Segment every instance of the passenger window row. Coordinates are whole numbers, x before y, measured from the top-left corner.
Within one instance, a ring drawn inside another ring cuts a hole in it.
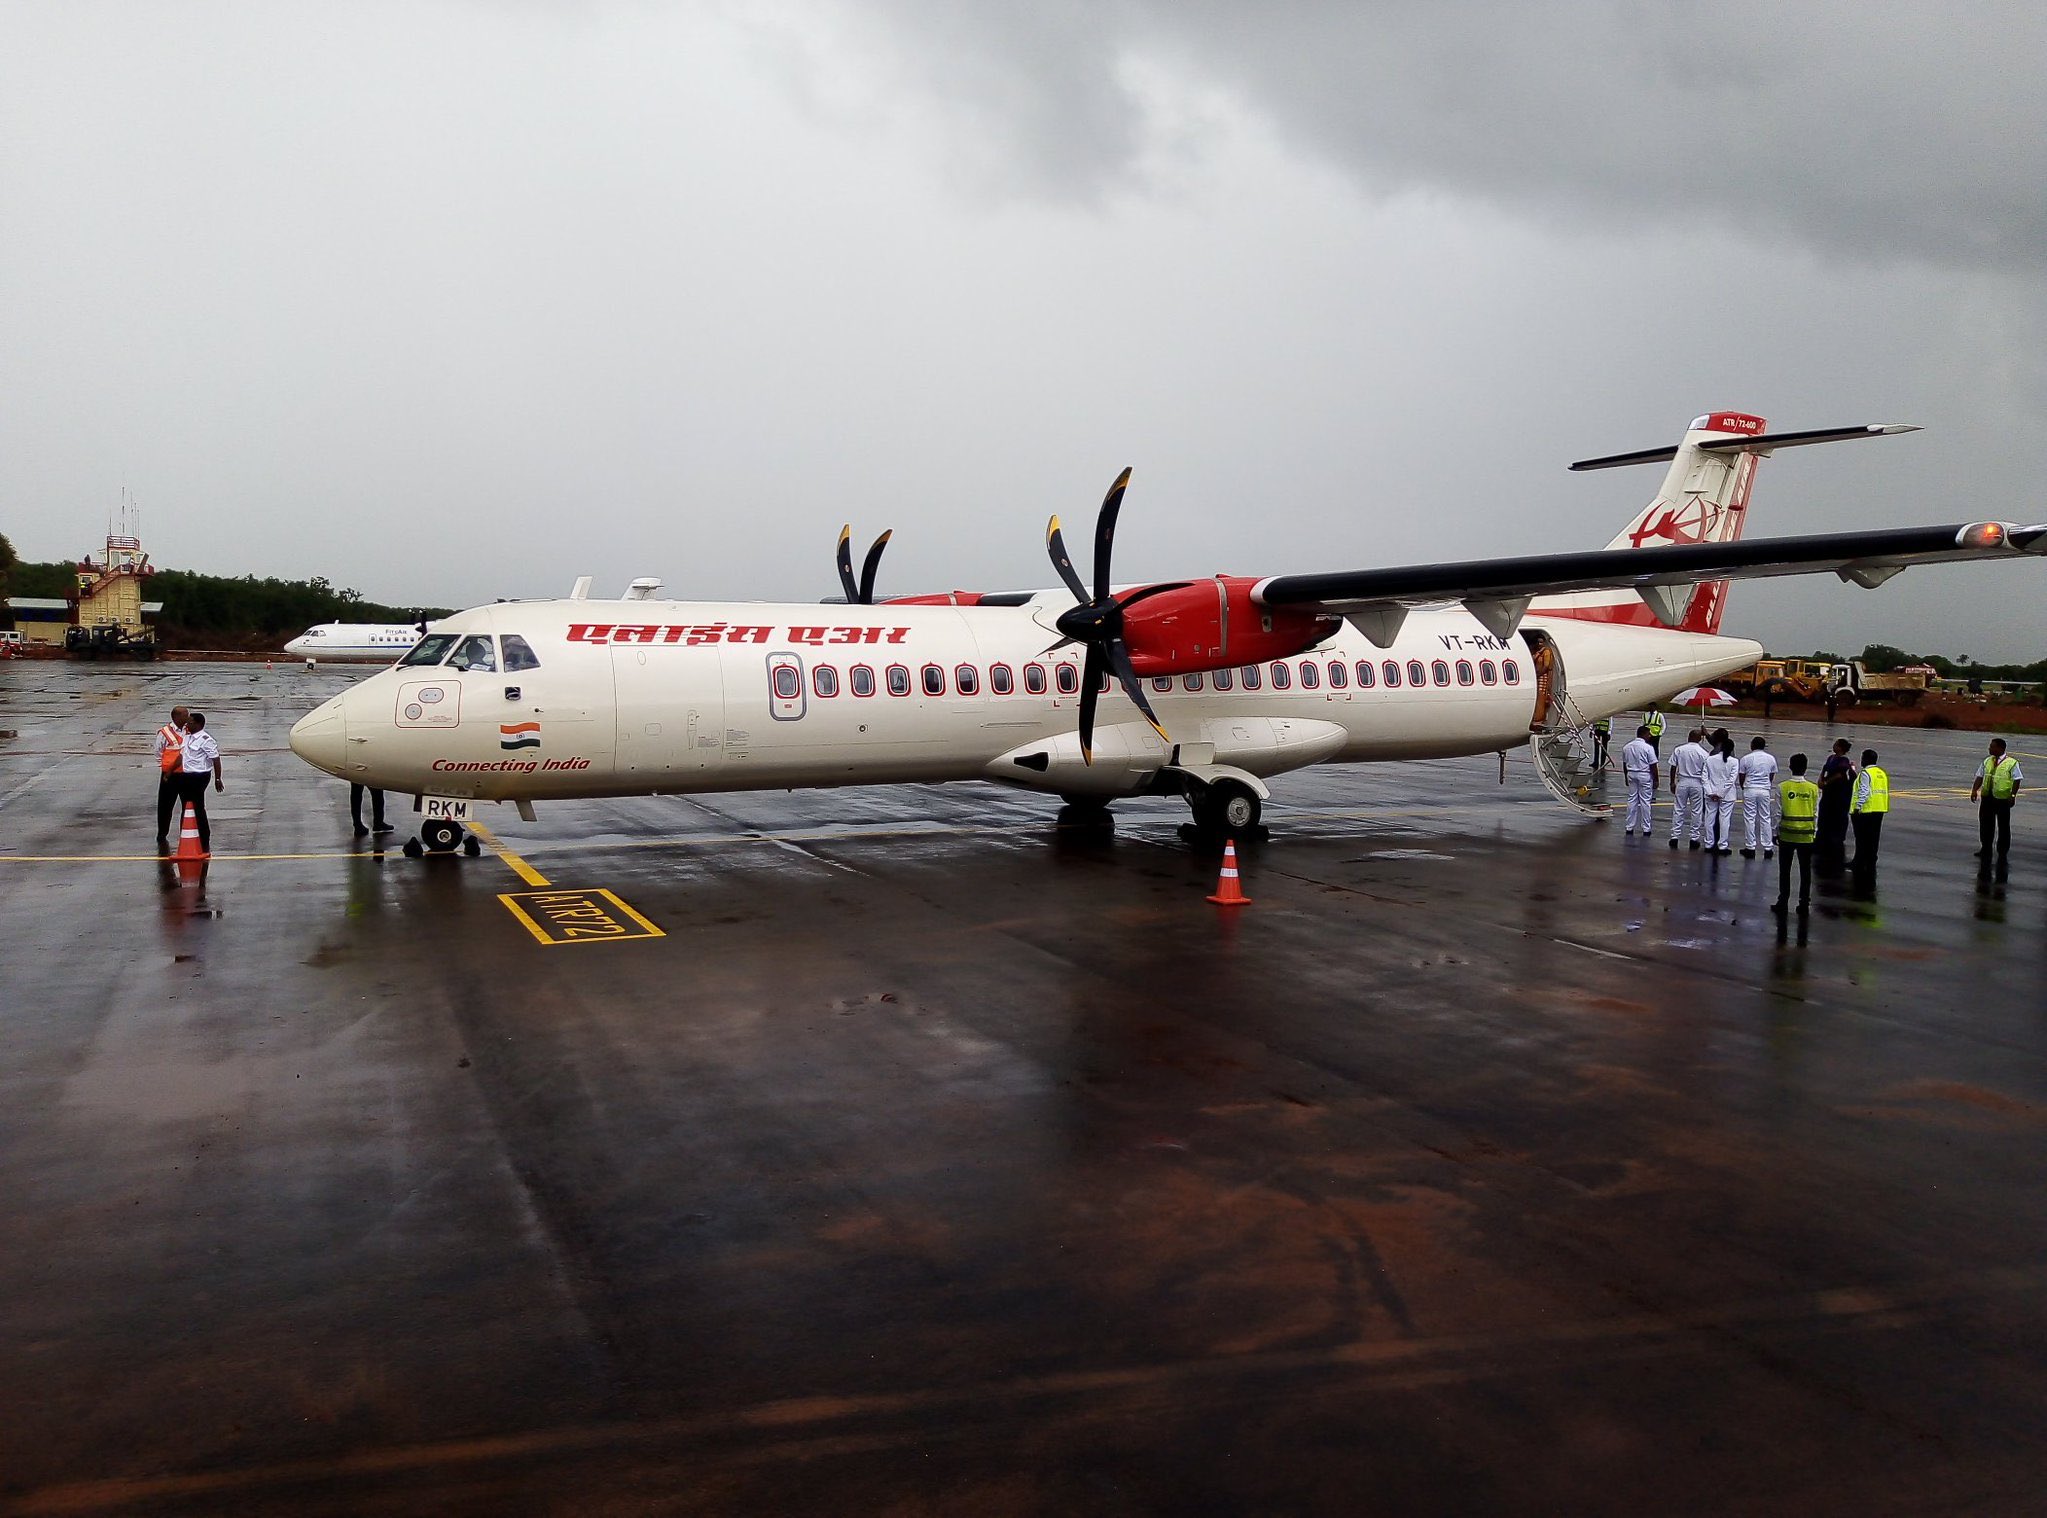
[[[1470,660],[1396,661],[1283,661],[1179,677],[1179,689],[1199,693],[1211,682],[1218,692],[1260,690],[1268,680],[1272,690],[1319,690],[1325,685],[1332,690],[1415,687],[1520,685],[1521,677],[1518,661],[1510,658],[1496,663],[1493,659]],[[942,665],[927,663],[919,670],[916,682],[926,696],[939,697],[951,692],[971,697],[981,691],[981,676],[977,665],[959,664],[949,673]],[[989,665],[986,684],[991,695],[1010,695],[1020,687],[1028,695],[1044,695],[1048,690],[1046,666],[1035,663],[1024,664],[1020,683],[1008,663]],[[835,665],[819,664],[812,666],[812,690],[818,698],[832,698],[841,692],[840,672]],[[858,663],[847,672],[846,685],[855,697],[872,697],[878,688],[875,669]],[[888,664],[882,678],[890,696],[907,697],[913,688],[911,669],[904,664]],[[1065,662],[1051,667],[1058,694],[1071,695],[1078,691],[1079,676],[1075,665]],[[1173,677],[1152,677],[1149,682],[1152,691],[1165,694],[1176,688]],[[1106,674],[1098,689],[1110,688]]]

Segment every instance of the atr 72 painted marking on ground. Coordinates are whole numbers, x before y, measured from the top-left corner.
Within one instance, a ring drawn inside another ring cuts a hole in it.
[[[666,933],[607,889],[563,889],[500,894],[499,899],[542,945],[550,946],[586,943],[616,942],[664,937]]]

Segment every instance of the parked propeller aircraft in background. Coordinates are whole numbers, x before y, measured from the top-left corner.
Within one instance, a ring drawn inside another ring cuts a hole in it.
[[[844,605],[657,602],[648,581],[622,601],[559,600],[494,603],[444,619],[400,660],[302,718],[289,740],[301,758],[341,778],[421,796],[427,817],[415,849],[455,849],[476,802],[512,802],[529,821],[537,801],[627,795],[978,779],[1045,791],[1087,808],[1133,795],[1182,795],[1205,830],[1236,835],[1256,828],[1269,777],[1312,764],[1469,755],[1530,743],[1550,789],[1569,802],[1568,740],[1594,718],[1647,705],[1756,661],[1759,644],[1718,634],[1731,579],[1827,572],[1871,589],[1910,565],[2047,553],[2047,529],[1990,522],[1740,541],[1758,459],[1785,448],[1914,430],[1882,426],[1771,434],[1757,416],[1717,412],[1695,420],[1677,446],[1580,462],[1576,470],[1668,461],[1663,490],[1601,551],[1264,578],[1233,576],[1112,588],[1111,548],[1129,471],[1109,491],[1096,522],[1091,584],[1075,571],[1055,517],[1047,541],[1063,589],[872,599],[884,533],[853,580],[849,529],[839,540]]]
[[[394,663],[432,629],[424,617],[414,624],[353,624],[334,622],[315,626],[283,645],[286,654],[305,659],[309,666],[318,662],[359,662]]]

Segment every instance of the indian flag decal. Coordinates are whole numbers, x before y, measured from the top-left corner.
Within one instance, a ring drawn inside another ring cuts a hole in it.
[[[500,725],[501,749],[514,750],[541,747],[541,724],[535,720],[521,723]]]

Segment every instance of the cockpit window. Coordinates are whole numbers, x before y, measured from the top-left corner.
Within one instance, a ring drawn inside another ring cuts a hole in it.
[[[501,639],[505,673],[540,668],[540,663],[527,642],[518,634],[505,634]]]
[[[456,640],[455,634],[435,634],[422,637],[400,661],[401,666],[430,666],[439,664]]]
[[[450,667],[458,671],[497,672],[497,661],[492,641],[487,635],[471,635],[463,640],[448,661]]]

